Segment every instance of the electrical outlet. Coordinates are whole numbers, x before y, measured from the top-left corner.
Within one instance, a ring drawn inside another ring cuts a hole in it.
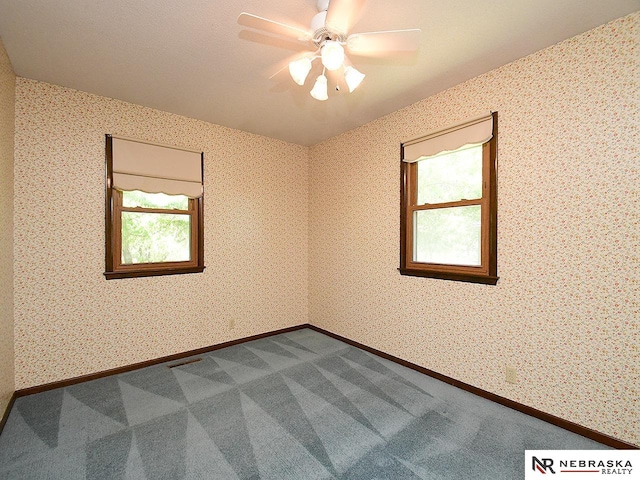
[[[234,329],[235,327],[235,321],[232,317],[229,321],[229,327],[230,329]]]
[[[516,384],[517,382],[517,373],[516,369],[512,367],[506,366],[505,371],[505,381],[509,383]]]

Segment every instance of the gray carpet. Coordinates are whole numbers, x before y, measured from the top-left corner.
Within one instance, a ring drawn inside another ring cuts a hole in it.
[[[17,399],[0,438],[0,479],[246,479],[301,480],[324,479],[470,479],[511,480],[524,478],[524,449],[605,449],[603,445],[460,390],[306,328],[197,356],[202,360],[169,369],[172,362]]]

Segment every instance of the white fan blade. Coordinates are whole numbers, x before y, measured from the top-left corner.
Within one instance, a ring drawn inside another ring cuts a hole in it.
[[[293,26],[284,24],[279,22],[245,12],[242,12],[237,19],[238,24],[252,28],[269,32],[284,36],[293,37],[303,41],[311,39],[311,33],[307,30]]]
[[[355,21],[365,2],[365,0],[330,0],[325,23],[328,30],[344,35],[346,35]]]
[[[268,79],[271,80],[282,72],[289,67],[289,62],[280,62],[285,64],[274,68],[275,72],[271,73],[268,74]]]
[[[357,55],[373,55],[390,52],[405,52],[417,50],[419,48],[421,29],[408,29],[406,30],[399,30],[359,33],[350,35],[347,39],[347,47],[350,53]]]

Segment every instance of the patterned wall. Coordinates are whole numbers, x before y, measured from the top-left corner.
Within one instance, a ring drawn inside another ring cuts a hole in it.
[[[311,323],[470,384],[640,446],[640,346],[639,201],[640,15],[639,11],[500,68],[311,148],[310,164],[310,315]],[[491,110],[499,111],[498,163],[499,167],[498,286],[487,286],[399,276],[399,148],[400,142]],[[517,368],[517,385],[505,383],[505,365]]]
[[[310,160],[306,148],[130,104],[21,78],[16,88],[15,227],[15,370],[18,389],[115,367],[309,321],[317,325],[479,387],[640,445],[638,377],[640,373],[638,238],[639,197],[638,148],[638,34],[640,14],[636,13],[493,71],[312,148]],[[494,287],[400,276],[398,272],[399,142],[491,109],[499,111],[499,284]],[[206,158],[205,255],[205,274],[104,281],[104,136],[105,132],[203,150]],[[503,381],[505,364],[517,368],[519,382],[514,386]],[[11,203],[0,196],[0,214]],[[0,100],[8,99],[3,82]]]
[[[0,253],[0,320],[0,418],[3,414],[14,389],[14,384],[13,281],[13,166],[14,130],[15,76],[10,61],[0,39]]]
[[[308,148],[246,133],[131,104],[18,77],[16,91],[15,226],[15,309],[16,389],[23,388],[121,366],[308,322]],[[205,273],[198,274],[105,281],[104,276],[104,145],[106,132],[205,151]]]

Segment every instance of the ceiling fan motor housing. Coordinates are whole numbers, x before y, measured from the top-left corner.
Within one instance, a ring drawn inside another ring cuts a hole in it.
[[[327,12],[325,9],[314,16],[311,22],[310,31],[313,32],[312,41],[317,47],[321,47],[324,42],[328,40],[338,41],[336,42],[344,43],[347,36],[329,31],[326,26],[326,20]],[[319,8],[323,0],[319,0],[318,4]],[[328,1],[324,2],[328,5]]]

